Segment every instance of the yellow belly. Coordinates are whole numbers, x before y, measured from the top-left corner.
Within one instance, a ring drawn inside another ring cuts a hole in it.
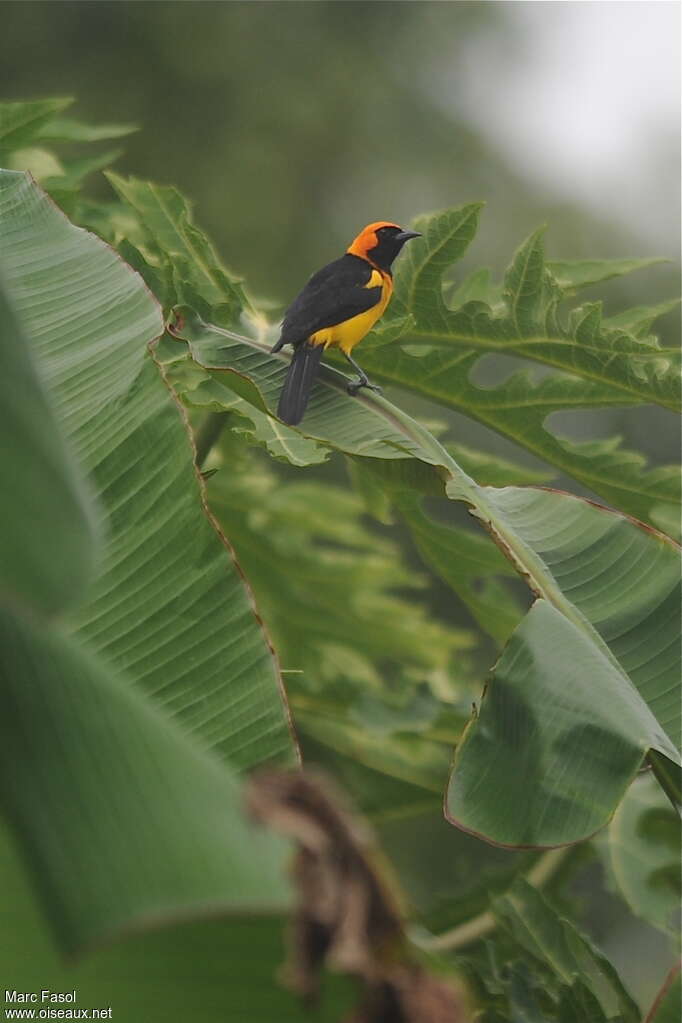
[[[353,348],[370,330],[383,313],[391,296],[392,287],[390,278],[382,275],[378,270],[374,270],[366,287],[375,287],[382,284],[383,292],[379,302],[368,310],[344,322],[322,329],[311,335],[309,339],[313,344],[327,347],[336,345],[347,355]]]

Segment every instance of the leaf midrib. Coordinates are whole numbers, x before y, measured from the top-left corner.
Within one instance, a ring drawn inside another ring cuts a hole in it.
[[[613,379],[605,380],[603,374],[591,373],[583,367],[549,356],[545,352],[541,355],[523,351],[526,346],[564,346],[568,349],[575,349],[575,344],[566,339],[538,336],[511,341],[496,342],[492,339],[468,335],[458,332],[449,333],[419,330],[401,339],[401,343],[408,344],[422,343],[431,344],[435,343],[446,347],[452,344],[460,344],[487,352],[501,352],[505,354],[516,354],[569,373],[574,376],[597,382],[637,398],[637,404],[651,402],[674,411],[679,411],[679,403],[647,391],[643,391]],[[667,348],[655,348],[651,354],[655,357],[674,356],[678,354],[677,349]],[[610,356],[621,356],[627,359],[634,358],[647,358],[645,353],[610,352]],[[581,350],[601,356],[607,355],[602,348],[581,344]]]

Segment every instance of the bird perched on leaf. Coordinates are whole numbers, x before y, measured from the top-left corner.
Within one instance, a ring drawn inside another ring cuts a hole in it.
[[[380,221],[367,225],[351,244],[344,255],[316,272],[286,311],[279,339],[271,350],[276,353],[286,344],[291,344],[294,350],[279,400],[277,414],[284,423],[296,426],[303,417],[324,350],[331,346],[337,346],[358,374],[358,380],[348,383],[347,392],[353,396],[363,387],[378,390],[351,356],[352,349],[368,332],[385,311],[392,293],[391,265],[407,240],[420,236],[418,232],[403,229],[396,224]]]

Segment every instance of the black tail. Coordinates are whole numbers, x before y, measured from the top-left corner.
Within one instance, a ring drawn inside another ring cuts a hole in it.
[[[317,375],[324,348],[324,345],[313,345],[308,342],[302,342],[295,347],[293,355],[280,396],[277,411],[278,417],[285,423],[289,425],[297,425],[302,419],[306,409],[311,389]]]

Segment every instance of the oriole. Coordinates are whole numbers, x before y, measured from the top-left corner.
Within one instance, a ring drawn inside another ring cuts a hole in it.
[[[280,336],[271,351],[276,353],[286,344],[291,344],[294,350],[279,400],[277,415],[286,424],[297,425],[303,417],[324,349],[336,345],[358,373],[358,380],[348,383],[347,392],[353,396],[362,387],[378,390],[351,356],[352,349],[368,332],[386,309],[392,293],[391,265],[407,240],[420,236],[418,232],[403,229],[396,224],[382,221],[369,224],[355,238],[344,255],[316,272],[291,304],[285,313]]]

